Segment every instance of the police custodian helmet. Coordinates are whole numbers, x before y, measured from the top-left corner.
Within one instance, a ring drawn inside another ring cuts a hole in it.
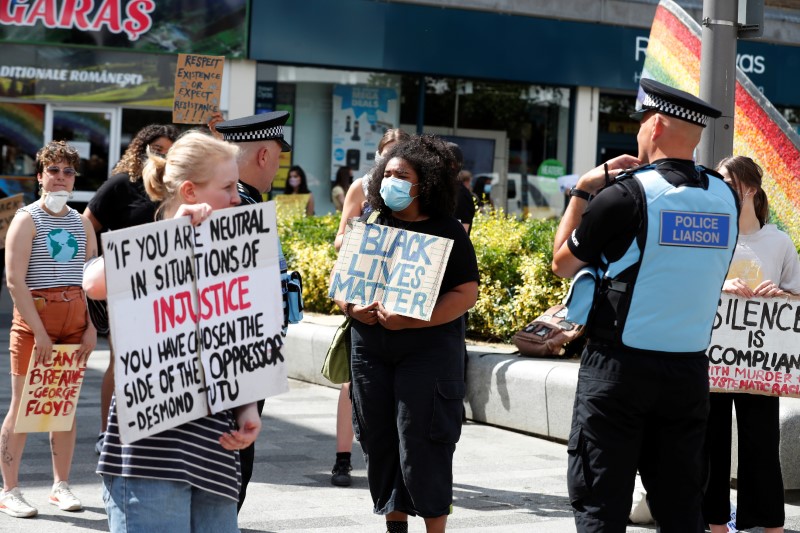
[[[637,98],[637,111],[630,116],[639,121],[646,111],[654,111],[683,120],[702,127],[706,126],[710,118],[717,118],[721,116],[721,112],[704,101],[693,95],[651,79],[641,79],[639,92]]]
[[[270,140],[274,140],[280,143],[283,152],[291,151],[291,147],[284,138],[283,128],[289,117],[289,113],[285,111],[276,111],[224,121],[216,125],[216,129],[222,136],[225,141],[238,143],[243,142],[252,142]]]

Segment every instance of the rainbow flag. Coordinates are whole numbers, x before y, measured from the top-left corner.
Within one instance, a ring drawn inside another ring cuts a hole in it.
[[[735,94],[734,138],[733,154],[749,156],[764,169],[763,187],[769,198],[770,220],[788,233],[796,245],[800,245],[800,217],[797,212],[800,207],[800,138],[790,125],[738,67]],[[671,0],[660,0],[652,26],[642,77],[655,79],[693,94],[699,94],[700,74],[701,26]]]

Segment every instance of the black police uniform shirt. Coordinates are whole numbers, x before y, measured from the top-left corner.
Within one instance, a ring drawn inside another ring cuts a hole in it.
[[[93,215],[102,225],[104,230],[116,230],[136,226],[154,221],[158,204],[150,200],[146,193],[142,179],[131,182],[128,173],[120,173],[112,176],[101,186],[90,201],[88,207]]]
[[[250,205],[262,202],[262,196],[256,188],[249,185],[241,181],[239,181],[237,185],[237,189],[240,197],[242,201],[242,205]]]

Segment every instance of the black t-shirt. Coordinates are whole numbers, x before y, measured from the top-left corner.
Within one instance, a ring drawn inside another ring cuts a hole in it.
[[[430,218],[426,220],[410,223],[391,217],[379,217],[377,223],[410,231],[447,238],[454,241],[444,274],[439,294],[442,295],[459,285],[472,281],[479,282],[480,278],[475,254],[473,246],[460,222],[453,217]]]
[[[98,190],[87,206],[93,215],[102,225],[104,230],[116,230],[136,226],[154,221],[158,204],[150,200],[145,191],[142,179],[131,182],[127,173],[112,175]]]
[[[469,224],[471,230],[476,208],[473,194],[465,187],[461,185],[458,185],[458,194],[456,208],[454,215],[462,224]]]
[[[631,178],[623,179],[604,189],[589,203],[578,226],[567,240],[569,249],[578,260],[594,265],[598,265],[602,254],[608,262],[615,262],[626,252],[639,230],[643,208],[640,203],[639,195],[633,193],[640,190],[638,183]],[[654,162],[655,169],[671,184],[707,188],[709,178],[696,172],[695,163],[689,160],[671,159],[664,159]]]

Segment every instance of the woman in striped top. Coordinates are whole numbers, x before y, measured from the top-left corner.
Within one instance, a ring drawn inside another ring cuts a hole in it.
[[[0,494],[0,511],[15,517],[29,517],[37,514],[37,509],[26,502],[18,488],[19,469],[27,434],[13,432],[26,374],[32,357],[42,364],[51,361],[53,344],[79,344],[78,357],[84,364],[96,343],[96,332],[88,317],[84,294],[81,287],[83,266],[87,258],[97,255],[94,231],[88,220],[66,204],[75,184],[76,168],[80,161],[77,150],[63,141],[53,141],[40,150],[36,155],[37,178],[42,194],[41,199],[19,210],[10,224],[6,241],[6,263],[7,285],[14,302],[13,318],[10,337],[12,401],[0,431],[0,467],[3,477],[3,490]],[[71,492],[68,483],[76,436],[76,427],[74,422],[70,431],[50,432],[54,482],[49,501],[64,511],[81,510],[81,503]]]
[[[199,419],[128,444],[121,444],[115,399],[113,399],[97,472],[103,475],[104,499],[111,533],[169,531],[229,533],[237,532],[237,504],[241,476],[238,450],[249,446],[258,436],[261,424],[255,403]],[[240,204],[238,189],[237,147],[198,132],[189,132],[178,139],[169,151],[165,159],[150,157],[143,173],[146,190],[152,200],[162,202],[157,213],[163,218],[190,216],[194,225],[206,220],[213,210]],[[105,298],[104,264],[102,257],[86,267],[84,286],[91,298]]]

